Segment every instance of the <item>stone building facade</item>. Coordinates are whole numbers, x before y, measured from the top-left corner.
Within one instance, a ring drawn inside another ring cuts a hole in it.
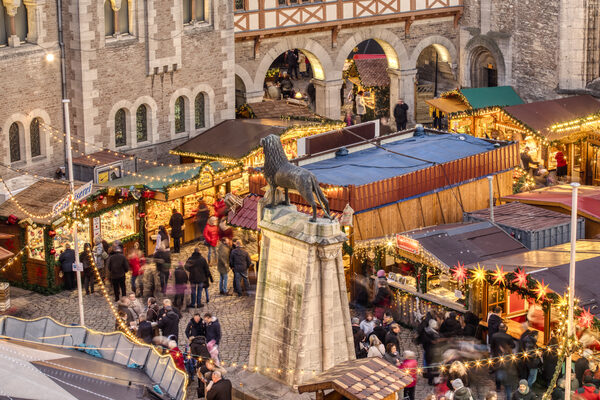
[[[105,148],[132,153],[147,159],[163,159],[175,144],[196,135],[224,119],[234,118],[234,50],[232,2],[225,0],[62,0],[62,24],[65,48],[66,97],[70,99],[71,130],[74,136],[75,156]],[[10,17],[11,7],[16,6],[16,35],[11,34],[12,24],[0,25],[0,31],[7,32],[5,40],[0,33],[0,69],[3,73],[2,95],[0,99],[0,128],[3,134],[1,162],[32,171],[44,172],[47,176],[55,167],[64,165],[63,122],[57,3],[51,0],[1,0],[0,13]],[[37,117],[40,123],[40,146],[30,131],[38,132],[31,122]],[[16,141],[14,122],[20,130]]]
[[[460,50],[461,75],[459,80],[463,86],[470,87],[484,86],[486,82],[486,72],[497,75],[497,84],[514,86],[526,101],[533,101],[556,98],[564,95],[586,93],[599,94],[595,82],[600,76],[598,0],[557,0],[553,1],[533,0],[464,0],[464,14],[461,19]]]

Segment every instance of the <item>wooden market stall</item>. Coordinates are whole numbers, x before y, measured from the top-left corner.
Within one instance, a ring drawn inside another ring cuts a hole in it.
[[[568,174],[572,180],[589,185],[600,185],[600,169],[597,164],[600,159],[600,135],[596,132],[600,121],[600,102],[588,94],[558,99],[502,107],[496,106],[478,110],[468,110],[450,115],[452,131],[469,133],[479,137],[487,137],[521,142],[521,152],[526,146],[529,150],[529,155],[537,162],[542,164],[549,170],[554,170],[556,166],[555,156],[558,151],[562,152],[567,160]]]
[[[240,162],[247,167],[254,167],[262,165],[265,160],[259,140],[271,134],[279,135],[288,158],[295,158],[298,154],[297,143],[298,139],[341,128],[344,124],[340,121],[335,121],[324,119],[290,120],[256,119],[237,119],[235,120],[226,120],[173,149],[169,153],[179,156],[182,164],[187,163],[207,161],[217,161],[225,163],[236,163]]]
[[[382,400],[397,400],[398,392],[411,383],[413,379],[408,372],[399,369],[386,360],[376,357],[366,358],[342,362],[310,379],[305,383],[298,385],[299,394],[314,392],[317,400],[368,400],[376,398]]]
[[[105,190],[108,195],[123,192],[133,193],[138,192],[139,213],[135,217],[139,219],[140,230],[143,234],[143,244],[147,254],[153,254],[155,243],[152,239],[161,224],[167,227],[172,213],[172,208],[178,210],[184,216],[184,232],[183,243],[196,239],[200,234],[197,230],[194,219],[198,206],[198,201],[201,197],[209,207],[215,202],[218,193],[225,194],[232,192],[235,182],[239,182],[242,177],[242,167],[240,163],[229,164],[205,161],[200,163],[159,167],[148,169],[135,176],[129,176],[109,182]]]
[[[458,89],[443,93],[437,98],[425,101],[430,107],[430,116],[448,119],[448,130],[452,132],[472,134],[477,137],[484,137],[494,126],[494,115],[498,113],[500,107],[523,104],[523,101],[512,86],[503,86],[499,87],[469,88]],[[464,116],[459,119],[456,115]],[[493,134],[489,136],[490,138],[494,138]]]
[[[523,203],[534,205],[551,210],[570,215],[571,213],[572,189],[571,185],[557,185],[527,192],[507,195],[502,198],[503,201],[513,202],[517,201]],[[581,186],[578,190],[578,215],[585,218],[585,238],[592,239],[600,239],[600,187],[594,186]]]
[[[69,183],[65,181],[40,180],[0,205],[0,218],[4,223],[0,224],[0,233],[13,236],[4,240],[2,244],[12,252],[16,253],[28,246],[29,251],[14,261],[0,276],[13,284],[44,293],[49,293],[59,291],[62,283],[60,269],[57,263],[58,258],[68,242],[73,249],[73,230],[62,215],[53,216],[52,211],[55,204],[66,197],[69,192]],[[88,219],[79,224],[78,232],[80,243],[89,243],[91,239],[91,225]],[[83,184],[76,182],[76,188]]]

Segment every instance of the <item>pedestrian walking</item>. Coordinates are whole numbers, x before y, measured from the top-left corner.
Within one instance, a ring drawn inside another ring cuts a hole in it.
[[[96,236],[94,239],[94,244],[95,244],[93,252],[94,254],[94,259],[96,267],[100,275],[101,280],[104,282],[106,278],[106,270],[105,265],[107,260],[109,256],[105,248],[102,240],[100,236]]]
[[[511,400],[537,400],[537,395],[530,389],[527,380],[523,379],[519,381],[518,389],[514,393]],[[590,385],[595,389],[595,397],[583,397],[589,399],[600,399],[598,392],[594,385]],[[579,393],[579,391],[576,392]]]
[[[226,203],[225,202],[223,194],[220,191],[217,195],[217,198],[213,204],[213,207],[214,215],[217,219],[217,221],[227,215],[228,208]]]
[[[175,307],[180,308],[183,306],[185,293],[186,288],[189,281],[189,277],[184,268],[182,263],[179,263],[175,269],[174,273],[175,287],[175,294],[173,304]]]
[[[307,72],[306,57],[302,51],[301,50],[298,54],[298,70],[301,76],[304,78],[307,76]]]
[[[399,367],[402,370],[407,370],[413,381],[407,385],[404,389],[404,396],[409,398],[409,400],[415,400],[415,392],[417,381],[417,369],[418,365],[415,352],[407,350],[403,352],[404,359]]]
[[[173,253],[177,254],[180,253],[180,247],[183,235],[184,224],[184,220],[183,215],[179,213],[177,209],[173,208],[171,217],[169,221],[169,225],[171,228],[171,236],[173,239],[174,246],[173,247]]]
[[[286,52],[285,60],[288,65],[288,74],[290,77],[292,80],[295,74],[295,79],[298,79],[299,66],[298,65],[298,57],[295,52],[294,50],[288,50],[287,54]]]
[[[234,239],[234,246],[230,254],[229,263],[234,272],[234,289],[240,298],[243,294],[241,285],[241,281],[245,282],[244,285],[246,292],[249,288],[248,269],[252,266],[252,262],[248,253],[243,247],[242,241],[239,239]]]
[[[453,395],[452,399],[455,400],[474,400],[471,392],[470,389],[465,386],[464,385],[461,379],[455,379],[452,383],[453,391]]]
[[[224,237],[220,241],[217,247],[217,269],[219,273],[219,293],[222,295],[226,295],[228,292],[227,285],[228,287],[228,275],[230,267],[229,265],[229,261],[231,250],[231,246],[232,242],[230,238]]]
[[[385,337],[385,344],[386,346],[391,343],[395,345],[397,350],[399,354],[403,354],[404,350],[402,346],[401,330],[400,326],[396,323],[391,323],[390,328]]]
[[[186,269],[189,273],[189,278],[191,289],[190,303],[186,307],[191,308],[195,307],[200,308],[204,306],[202,303],[202,290],[205,290],[207,304],[209,300],[208,294],[209,280],[213,280],[206,260],[202,255],[199,248],[195,248],[194,251],[190,257],[186,262]]]
[[[76,287],[75,277],[75,273],[73,270],[73,266],[75,262],[75,253],[73,249],[71,249],[70,243],[65,243],[65,249],[60,255],[58,261],[61,267],[61,270],[63,274],[63,278],[64,286],[65,290],[74,290]]]
[[[155,238],[156,240],[156,246],[154,256],[157,271],[159,275],[161,291],[165,295],[169,276],[171,264],[171,257],[169,245],[169,237],[165,227],[161,225]]]
[[[355,123],[359,123],[363,122],[364,115],[366,114],[366,105],[364,96],[364,92],[360,89],[355,96],[356,112],[356,119]]]
[[[198,198],[197,210],[195,212],[196,236],[199,240],[204,240],[203,232],[208,220],[210,215],[210,211],[203,197]]]
[[[203,317],[205,333],[206,340],[207,344],[214,340],[216,345],[218,346],[220,342],[222,335],[220,322],[218,321],[217,317],[209,313],[205,313]]]
[[[168,337],[173,336],[175,341],[178,342],[179,338],[179,322],[180,316],[178,312],[171,306],[169,301],[165,307],[165,314],[159,320],[157,326],[162,332],[162,336]]]
[[[210,217],[206,226],[204,230],[204,236],[208,252],[207,255],[207,260],[210,265],[211,259],[216,261],[217,256],[216,253],[216,247],[219,241],[219,237],[218,218],[214,216]]]
[[[207,389],[206,400],[232,400],[232,385],[230,381],[226,379],[222,378],[222,375],[220,371],[214,371],[211,377],[212,385]]]
[[[407,122],[408,118],[408,114],[407,114],[409,107],[407,104],[405,104],[403,99],[399,99],[395,107],[394,108],[393,113],[396,123],[397,131],[402,131],[406,129]]]
[[[378,357],[383,358],[383,357],[385,353],[385,348],[383,344],[381,342],[376,335],[371,335],[369,338],[369,349],[367,357]]]
[[[378,287],[377,292],[373,301],[374,311],[375,318],[381,320],[385,311],[390,307],[393,297],[391,292],[388,286],[387,281],[379,281],[377,284]]]
[[[91,246],[89,243],[85,243],[83,250],[80,254],[80,261],[83,267],[83,285],[87,295],[94,292],[95,275],[93,269],[92,265],[93,261],[93,255],[91,251]]]
[[[365,319],[361,322],[359,326],[362,331],[364,332],[367,337],[372,333],[375,327],[376,321],[372,312],[368,310],[365,314]]]
[[[143,274],[143,265],[145,261],[138,242],[135,242],[133,247],[128,255],[128,260],[131,271],[131,289],[134,294],[137,294],[137,288],[136,283],[138,280],[138,277]],[[143,286],[143,279],[139,279],[142,283]]]
[[[147,321],[152,322],[158,322],[159,317],[160,309],[155,298],[154,297],[150,297],[147,301],[147,306],[146,317]]]
[[[118,245],[114,245],[111,253],[107,261],[107,269],[110,275],[116,303],[119,300],[121,296],[126,296],[126,280],[125,278],[126,274],[129,270],[129,262],[122,252],[122,247]]]
[[[191,342],[194,338],[202,336],[205,337],[206,333],[204,322],[200,314],[199,313],[195,313],[188,323],[185,330],[185,335],[187,339]],[[192,352],[195,356],[197,354]]]

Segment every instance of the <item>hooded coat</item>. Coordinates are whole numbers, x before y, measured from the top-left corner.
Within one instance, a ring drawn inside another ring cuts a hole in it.
[[[211,341],[211,340],[215,340],[216,344],[218,345],[220,341],[221,337],[221,328],[220,323],[216,317],[212,317],[210,322],[207,324],[205,324],[206,340],[207,343]]]
[[[189,279],[190,283],[194,284],[198,284],[202,283],[208,286],[208,280],[213,281],[206,259],[198,252],[194,251],[186,263],[185,268],[189,273]]]
[[[162,330],[162,335],[166,337],[173,335],[177,338],[179,337],[179,316],[172,309],[167,311],[166,315],[158,321],[157,327]]]

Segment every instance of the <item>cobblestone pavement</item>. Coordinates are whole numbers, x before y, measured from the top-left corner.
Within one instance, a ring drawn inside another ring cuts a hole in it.
[[[224,296],[218,295],[218,273],[215,265],[211,265],[211,272],[215,281],[209,288],[210,302],[196,311],[201,313],[210,312],[220,320],[222,328],[221,357],[225,361],[243,364],[248,362],[250,346],[251,328],[254,304],[254,293],[250,292],[249,297]],[[78,324],[79,320],[77,297],[77,292],[64,292],[51,296],[46,296],[16,288],[11,288],[11,309],[9,314],[26,319],[50,316],[60,322],[67,324]],[[100,331],[109,332],[114,330],[115,319],[108,306],[104,297],[98,294],[98,289],[95,294],[84,296],[84,304],[86,323],[87,327]],[[472,389],[475,399],[483,399],[488,390],[494,389],[494,383],[486,369],[471,372]],[[422,353],[420,347],[413,342],[413,332],[404,329],[403,347],[417,352],[419,356],[419,365],[422,365]],[[428,386],[426,378],[419,378],[416,393],[416,399],[424,399],[428,394],[433,392],[433,388]],[[185,327],[197,309],[187,310],[182,310],[183,317],[180,322],[180,338],[183,339]],[[193,251],[195,244],[183,246],[181,255],[173,255],[173,264],[179,261],[184,262]],[[229,273],[228,286],[232,287],[233,275]],[[190,389],[191,398],[195,398],[195,392],[192,385]],[[250,243],[249,248],[251,254],[253,249]],[[128,281],[127,290],[131,289]],[[204,246],[200,248],[206,253]],[[174,285],[171,279],[170,286]],[[158,299],[163,300],[159,294]],[[185,300],[189,300],[188,294]]]

